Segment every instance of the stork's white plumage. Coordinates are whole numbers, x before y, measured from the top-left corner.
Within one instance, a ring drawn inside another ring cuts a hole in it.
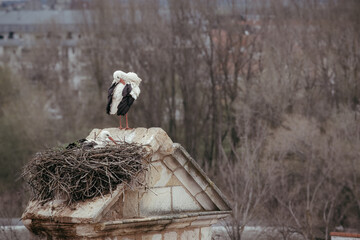
[[[120,125],[120,129],[122,129],[121,122],[121,116],[126,115],[126,128],[124,129],[129,129],[128,124],[127,117],[127,113],[133,103],[138,97],[140,94],[140,90],[139,86],[142,80],[137,76],[137,74],[132,72],[126,73],[122,71],[118,70],[119,71],[115,71],[113,75],[114,79],[108,91],[108,95],[107,114],[117,114],[119,117]]]
[[[117,112],[117,107],[120,103],[123,97],[122,94],[122,92],[125,86],[124,81],[124,80],[121,83],[123,84],[119,84],[122,79],[124,79],[125,75],[126,73],[122,71],[119,70],[114,72],[113,77],[114,79],[111,86],[115,86],[114,90],[113,90],[111,107],[110,108],[110,114],[116,114]]]
[[[127,81],[131,84],[132,90],[130,93],[131,96],[136,100],[138,96],[139,96],[141,91],[140,90],[139,86],[142,80],[138,77],[136,73],[132,72],[129,72],[126,74],[125,81]]]

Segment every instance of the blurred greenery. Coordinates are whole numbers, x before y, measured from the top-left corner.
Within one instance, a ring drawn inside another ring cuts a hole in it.
[[[0,87],[2,90],[0,93],[0,101],[1,105],[0,112],[0,165],[1,165],[0,172],[0,193],[10,189],[15,189],[19,188],[20,183],[15,180],[19,178],[22,167],[32,153],[32,146],[31,141],[24,136],[22,125],[17,122],[7,110],[11,106],[17,105],[20,97],[18,91],[16,91],[16,84],[14,84],[14,79],[9,69],[0,66]]]

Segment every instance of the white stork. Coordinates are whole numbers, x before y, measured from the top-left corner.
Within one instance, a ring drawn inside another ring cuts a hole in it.
[[[92,142],[95,143],[94,148],[98,148],[103,147],[109,144],[111,140],[115,145],[117,145],[116,141],[113,138],[110,133],[106,130],[102,130],[96,138],[95,140],[91,140],[88,142]]]
[[[82,148],[88,149],[91,148],[97,148],[104,147],[110,143],[111,140],[116,146],[117,144],[117,143],[113,138],[110,133],[106,130],[102,130],[97,136],[96,139],[92,140],[94,139],[89,140],[87,139],[81,139],[73,143],[68,144],[65,149]]]
[[[114,79],[108,91],[108,101],[106,110],[107,114],[117,114],[119,117],[120,129],[123,129],[121,125],[121,116],[126,116],[126,130],[129,129],[128,122],[127,113],[133,103],[138,97],[140,93],[140,89],[139,86],[142,80],[138,77],[136,73],[130,72],[126,73],[119,70],[114,72],[113,77]]]

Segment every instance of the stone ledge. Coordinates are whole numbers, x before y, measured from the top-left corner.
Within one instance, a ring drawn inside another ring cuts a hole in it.
[[[193,178],[196,183],[193,190],[188,189],[194,196],[199,193],[207,195],[207,197],[202,196],[201,199],[210,199],[214,202],[209,205],[209,206],[205,207],[206,210],[216,210],[210,205],[214,204],[219,210],[224,211],[231,210],[230,204],[226,198],[223,194],[213,182],[207,177],[206,173],[202,170],[198,164],[182,146],[177,143],[173,144],[174,149],[174,153],[170,155],[174,157],[181,156],[185,159],[187,159],[187,161],[182,160],[182,164],[183,168],[187,173],[189,175]],[[175,172],[182,168],[178,167]],[[199,187],[203,191],[199,191]],[[196,193],[195,195],[192,193]]]
[[[125,219],[117,221],[113,221],[105,222],[101,224],[101,232],[108,232],[112,230],[116,231],[116,234],[120,235],[144,232],[155,231],[172,230],[188,228],[192,228],[207,227],[215,223],[219,220],[229,216],[231,211],[215,211],[210,212],[197,212],[185,214],[176,214],[160,216],[155,216],[146,218],[136,219]]]
[[[102,225],[106,226],[124,224],[143,222],[155,221],[160,220],[177,220],[189,218],[198,218],[202,219],[211,218],[215,216],[215,218],[219,219],[224,218],[230,215],[232,211],[207,211],[205,212],[197,212],[185,213],[173,214],[157,216],[146,217],[144,218],[140,218],[124,219],[112,221],[103,222]]]
[[[68,223],[91,223],[100,221],[102,214],[107,212],[108,208],[119,199],[120,195],[123,194],[123,185],[119,185],[113,192],[108,194],[91,199],[85,202],[81,201],[74,203],[70,206],[67,206],[65,202],[58,203],[58,200],[49,201],[43,204],[39,201],[35,200],[29,202],[27,208],[23,214],[22,219],[33,219],[46,220],[51,219],[54,221]],[[25,227],[27,225],[24,223]]]
[[[98,135],[100,131],[105,130],[109,131],[109,132],[116,141],[124,141],[130,143],[137,143],[143,145],[147,145],[151,150],[153,154],[157,152],[163,155],[168,155],[173,153],[173,142],[164,130],[160,128],[137,128],[129,130],[121,130],[118,128],[105,128],[103,129],[93,129],[90,133],[85,139],[92,140]]]

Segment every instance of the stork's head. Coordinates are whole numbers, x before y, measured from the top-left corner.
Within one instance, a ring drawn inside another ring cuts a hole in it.
[[[126,73],[120,70],[118,70],[113,73],[114,82],[118,83],[121,79],[125,79],[124,78],[126,74]]]
[[[143,79],[140,79],[136,73],[132,72],[128,72],[126,75],[127,75],[127,79],[132,82],[136,84],[136,85],[140,85],[140,84],[142,80]]]
[[[97,138],[98,140],[99,141],[104,142],[108,142],[110,140],[116,144],[117,144],[116,141],[115,141],[107,130],[102,130],[99,134]]]

